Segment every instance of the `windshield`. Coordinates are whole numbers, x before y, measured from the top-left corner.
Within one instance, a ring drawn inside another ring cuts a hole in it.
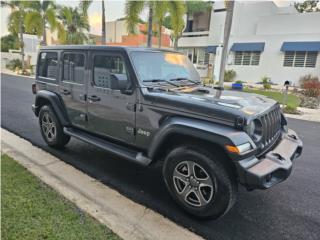
[[[169,81],[177,79],[186,79],[197,82],[200,81],[200,77],[193,65],[185,55],[177,53],[165,52],[132,52],[131,56],[140,81],[146,82],[152,80],[162,80]]]

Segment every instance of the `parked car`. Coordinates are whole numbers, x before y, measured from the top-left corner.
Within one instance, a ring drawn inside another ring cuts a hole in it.
[[[177,203],[189,213],[200,218],[218,218],[227,212],[235,202],[238,185],[241,184],[249,190],[256,189],[267,189],[283,181],[290,175],[293,162],[302,152],[302,142],[294,131],[289,129],[278,103],[266,97],[242,92],[212,89],[202,86],[199,75],[187,57],[180,53],[172,51],[142,48],[99,46],[51,46],[41,48],[39,53],[35,83],[32,90],[36,95],[33,110],[39,121],[41,134],[48,145],[55,148],[64,147],[69,141],[73,137],[94,145],[122,158],[146,166],[161,161],[163,168],[163,178],[169,192]]]

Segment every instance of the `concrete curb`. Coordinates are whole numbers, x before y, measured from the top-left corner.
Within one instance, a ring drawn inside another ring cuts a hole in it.
[[[1,74],[5,74],[19,77],[27,78],[32,79],[34,80],[35,78],[35,76],[30,76],[20,75],[13,72],[7,70],[1,69]]]
[[[179,226],[173,222],[150,209],[136,203],[125,197],[116,191],[106,186],[41,149],[34,146],[29,142],[1,128],[1,144],[2,152],[7,154],[25,167],[44,182],[63,195],[64,197],[73,202],[81,209],[89,214],[108,227],[122,238],[126,240],[150,239],[154,240],[167,239],[173,240],[184,239],[192,239],[197,240],[202,238],[184,228]]]

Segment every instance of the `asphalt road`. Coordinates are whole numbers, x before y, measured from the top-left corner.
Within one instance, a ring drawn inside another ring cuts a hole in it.
[[[131,199],[157,211],[181,225],[209,239],[320,239],[320,123],[289,119],[289,126],[297,131],[304,143],[304,153],[296,162],[294,171],[288,180],[271,189],[264,191],[259,190],[248,192],[244,189],[240,188],[237,202],[228,214],[216,221],[201,221],[194,219],[186,214],[173,202],[165,188],[159,167],[140,167],[124,160],[110,155],[102,150],[76,140],[72,140],[63,151],[57,151],[47,147],[41,137],[37,119],[33,114],[31,107],[35,97],[31,92],[32,79],[1,74],[1,107],[2,127],[28,140],[56,156],[64,161],[107,185],[112,187]]]

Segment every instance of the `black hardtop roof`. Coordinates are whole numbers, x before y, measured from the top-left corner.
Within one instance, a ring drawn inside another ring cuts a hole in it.
[[[178,52],[173,50],[167,49],[152,48],[142,47],[119,46],[117,46],[97,45],[54,45],[50,46],[42,46],[39,51],[46,50],[110,50],[129,51],[127,52],[134,51],[142,51],[147,52],[145,51],[156,52],[161,52],[159,51],[166,52],[171,52],[178,53]]]

